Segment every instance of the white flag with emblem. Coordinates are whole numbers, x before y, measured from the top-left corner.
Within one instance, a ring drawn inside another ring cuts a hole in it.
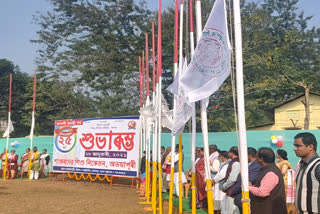
[[[218,90],[225,80],[230,74],[231,64],[230,66],[231,58],[231,46],[229,40],[227,25],[227,21],[225,0],[216,0],[216,1],[200,38],[194,54],[186,72],[181,76],[181,84],[188,98],[189,102],[195,102],[207,98],[217,90]]]
[[[173,118],[173,120],[172,135],[175,136],[183,133],[184,128],[186,123],[190,118],[192,115],[192,107],[187,101],[183,88],[181,87],[180,80],[181,82],[180,76],[178,71],[175,81],[168,87],[167,91],[168,90],[176,96],[176,105],[175,114]],[[187,60],[185,60],[183,66],[182,71],[182,75],[185,71],[186,73],[187,65]]]

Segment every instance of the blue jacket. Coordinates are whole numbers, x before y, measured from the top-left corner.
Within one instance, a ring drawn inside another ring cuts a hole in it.
[[[232,189],[231,194],[235,199],[234,202],[235,205],[239,207],[241,214],[242,212],[242,207],[241,198],[242,198],[241,194],[242,190],[241,185],[241,175],[239,175],[236,183]],[[249,169],[249,182],[253,184],[255,183],[257,176],[261,168],[261,166],[257,161],[253,161],[249,166],[248,171]]]

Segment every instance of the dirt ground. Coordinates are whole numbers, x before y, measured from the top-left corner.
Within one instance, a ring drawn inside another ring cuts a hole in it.
[[[144,210],[145,205],[140,205],[139,202],[140,201],[135,188],[119,186],[111,186],[106,183],[95,183],[71,181],[61,182],[63,181],[50,181],[46,180],[30,181],[17,179],[13,180],[0,181],[0,194],[1,206],[0,213],[18,214],[26,214],[30,213],[35,214],[41,213],[54,214],[88,214],[95,213],[118,214],[127,214],[150,213]]]

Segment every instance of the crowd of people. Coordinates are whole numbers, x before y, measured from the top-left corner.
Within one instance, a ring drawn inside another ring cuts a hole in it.
[[[248,161],[250,204],[251,213],[256,214],[293,214],[297,213],[301,214],[308,213],[316,214],[320,212],[320,159],[317,153],[317,142],[315,136],[311,133],[306,132],[295,135],[294,142],[294,152],[300,159],[295,170],[291,165],[287,157],[287,151],[280,149],[275,153],[272,149],[265,147],[257,149],[250,147],[247,149],[248,153]],[[235,214],[242,213],[242,183],[241,179],[238,147],[232,147],[227,151],[221,150],[215,145],[209,145],[211,178],[214,188],[214,207],[215,213],[228,214]],[[195,168],[196,172],[197,208],[207,208],[207,197],[205,171],[204,148],[197,147],[195,153],[196,157]],[[167,192],[169,187],[171,167],[171,147],[166,148],[162,147],[161,151],[162,159],[162,170],[163,192]],[[177,144],[174,157],[174,194],[179,195],[178,165],[179,159],[179,151]],[[182,168],[182,183],[187,184],[191,175],[191,169],[185,174]],[[141,167],[145,170],[144,162]],[[188,188],[191,185],[183,185]],[[190,198],[190,208],[192,199]]]
[[[15,179],[19,174],[21,178],[24,176],[28,177],[29,169],[29,165],[31,164],[30,179],[36,179],[47,177],[49,173],[51,167],[50,160],[50,156],[47,152],[47,149],[43,149],[41,154],[38,150],[36,146],[35,148],[34,146],[31,158],[31,163],[30,162],[30,150],[28,147],[25,152],[22,156],[19,164],[19,158],[15,151],[15,150],[8,151],[7,156],[7,165],[5,168],[6,150],[5,148],[4,152],[0,154],[1,164],[1,177],[5,176],[4,175],[4,171],[6,168],[6,179]]]

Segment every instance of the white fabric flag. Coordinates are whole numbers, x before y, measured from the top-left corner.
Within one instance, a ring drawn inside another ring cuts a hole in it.
[[[162,126],[167,128],[171,130],[172,130],[173,122],[173,114],[172,110],[169,110],[168,105],[162,93],[161,94],[161,124]]]
[[[200,41],[199,41],[194,54],[186,72],[181,76],[181,84],[188,98],[189,102],[195,102],[207,98],[217,90],[223,83],[230,73],[231,65],[230,66],[231,58],[231,47],[228,34],[225,0],[216,0],[216,1],[210,15],[202,33]]]
[[[14,131],[13,123],[12,123],[11,119],[9,119],[8,126],[6,130],[3,135],[3,137],[9,137],[9,134],[13,131]]]
[[[33,137],[34,131],[35,121],[34,112],[32,112],[32,120],[30,134],[30,139],[34,138]]]
[[[179,72],[178,72],[174,81],[168,88],[168,90],[176,96],[176,105],[175,114],[173,118],[172,136],[175,136],[183,133],[183,132],[185,125],[192,115],[192,107],[190,103],[188,103],[188,102],[183,89],[181,86],[180,81],[180,77]],[[185,60],[183,66],[182,75],[187,69],[187,60]]]

